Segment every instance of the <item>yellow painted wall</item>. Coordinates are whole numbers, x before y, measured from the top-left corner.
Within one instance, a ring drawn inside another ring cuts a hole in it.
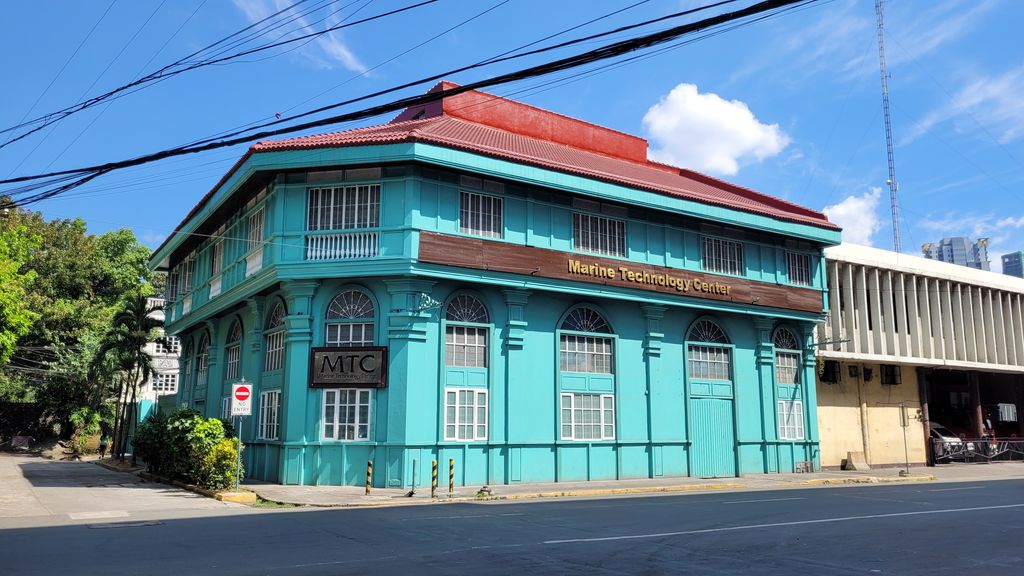
[[[920,403],[916,370],[913,366],[901,366],[901,385],[882,385],[880,381],[880,367],[876,364],[842,362],[840,368],[840,384],[817,382],[818,416],[822,467],[839,467],[849,451],[864,451],[869,465],[886,465],[903,464],[905,460],[904,443],[904,430],[900,425],[900,402],[906,402],[911,424],[905,431],[910,464],[923,464],[926,460],[923,424],[920,420]],[[866,409],[868,438],[866,447],[862,431],[861,413],[862,403]],[[860,377],[850,377],[848,367],[850,363],[859,366]],[[866,366],[874,371],[870,381],[863,381],[863,370]]]

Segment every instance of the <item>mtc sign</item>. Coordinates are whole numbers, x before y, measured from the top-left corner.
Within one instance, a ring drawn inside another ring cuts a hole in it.
[[[311,352],[310,375],[310,388],[352,387],[361,388],[386,388],[387,349],[383,347],[360,347],[358,348],[314,348]]]

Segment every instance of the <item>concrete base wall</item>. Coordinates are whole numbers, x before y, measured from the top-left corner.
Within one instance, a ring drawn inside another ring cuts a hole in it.
[[[881,385],[881,369],[878,364],[841,362],[839,383],[818,382],[818,421],[820,433],[821,464],[824,469],[839,467],[850,451],[863,451],[869,466],[903,465],[908,455],[911,465],[922,465],[926,460],[923,424],[920,419],[920,401],[916,368],[911,366],[901,366],[901,383],[896,385]],[[900,402],[906,402],[910,424],[906,429],[906,452],[904,446],[904,429],[900,424]],[[864,381],[864,367],[872,370],[871,381]],[[850,365],[856,366],[858,375],[850,377]]]

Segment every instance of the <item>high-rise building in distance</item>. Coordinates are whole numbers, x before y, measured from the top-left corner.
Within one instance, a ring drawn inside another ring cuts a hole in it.
[[[1002,255],[1002,270],[1003,274],[1024,278],[1024,251],[1018,251]]]
[[[937,260],[982,270],[990,271],[990,265],[987,253],[989,238],[980,238],[975,242],[971,242],[970,238],[964,237],[942,238],[938,244],[932,243],[926,243],[922,245],[922,252],[925,258]]]

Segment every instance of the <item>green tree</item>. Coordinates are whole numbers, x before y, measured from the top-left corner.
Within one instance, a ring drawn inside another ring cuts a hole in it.
[[[26,227],[19,226],[8,229],[0,229],[0,367],[7,364],[15,350],[18,339],[28,333],[37,317],[28,307],[25,302],[26,295],[36,276],[34,272],[22,270],[30,253],[39,243],[38,238],[30,234]]]
[[[137,393],[140,386],[144,388],[152,375],[152,357],[146,350],[147,343],[153,340],[163,323],[152,315],[162,307],[149,307],[147,296],[139,292],[125,299],[119,312],[115,315],[110,329],[104,338],[95,357],[100,366],[112,366],[124,376],[118,379],[119,385],[117,391],[115,409],[113,454],[122,459],[126,450],[129,426],[128,421],[129,416],[134,416],[134,408],[137,404]]]

